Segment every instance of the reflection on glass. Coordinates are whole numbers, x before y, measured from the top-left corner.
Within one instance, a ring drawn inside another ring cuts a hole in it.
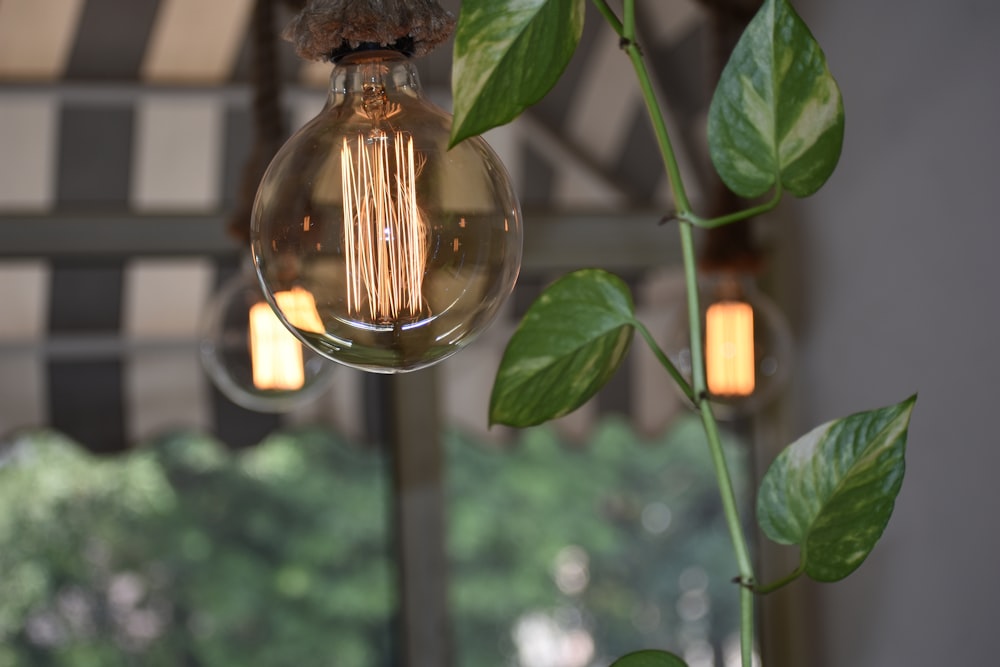
[[[254,387],[259,390],[294,391],[302,389],[306,382],[304,358],[302,345],[285,327],[267,302],[262,300],[252,305],[249,311],[249,338],[253,383]],[[292,324],[300,330],[309,331],[320,331],[322,327],[313,297],[308,291],[298,287],[275,293],[275,302]]]
[[[305,383],[302,348],[298,340],[290,334],[266,302],[259,302],[251,306],[249,313],[249,335],[253,386],[259,390],[295,391],[301,388]]]

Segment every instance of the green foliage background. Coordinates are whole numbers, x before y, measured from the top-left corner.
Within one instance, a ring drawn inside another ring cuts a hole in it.
[[[208,437],[176,433],[118,458],[97,458],[56,433],[36,433],[5,452],[0,464],[0,667],[234,666],[267,667],[297,664],[367,667],[396,664],[393,642],[397,607],[385,460],[377,451],[355,447],[330,432],[306,430],[275,435],[256,447],[233,454]],[[734,569],[709,463],[704,458],[698,422],[684,418],[665,436],[647,441],[635,436],[625,421],[605,420],[587,443],[566,443],[551,426],[525,430],[510,445],[488,445],[454,432],[447,439],[451,618],[459,666],[515,665],[514,626],[529,614],[544,614],[565,629],[586,631],[604,661],[636,645],[682,648],[693,627],[678,616],[682,573],[695,565],[709,573],[708,613],[695,624],[715,644],[738,626],[729,581]],[[554,575],[558,558],[569,548],[586,555],[587,586],[567,594],[559,589]],[[671,519],[663,531],[644,529],[642,515],[652,502],[669,508]],[[731,447],[732,464],[742,471],[743,455]]]
[[[459,666],[516,664],[511,628],[527,612],[544,612],[568,629],[581,628],[593,637],[597,653],[594,664],[605,664],[637,646],[683,649],[697,635],[717,647],[738,628],[738,610],[730,581],[736,571],[710,461],[705,456],[701,424],[692,416],[683,416],[663,436],[651,439],[638,438],[626,421],[604,420],[586,444],[566,442],[550,426],[523,430],[516,446],[504,450],[490,449],[456,435],[450,444],[450,549],[453,565],[451,585]],[[581,548],[588,556],[589,584],[577,595],[564,594],[554,582],[553,574],[559,554],[568,546]],[[741,498],[747,499],[749,477],[747,453],[732,439],[725,445]],[[708,614],[685,624],[678,611],[685,595],[707,595]],[[644,528],[643,513],[654,504],[668,507],[671,519],[662,533]],[[683,575],[699,568],[708,576],[706,590],[685,590]]]
[[[396,606],[388,542],[384,476],[377,456],[343,447],[332,436],[321,431],[271,437],[259,446],[234,456],[210,439],[189,434],[167,437],[128,456],[99,460],[55,433],[33,438],[8,454],[0,479],[0,666],[81,667],[208,665],[260,666],[302,664],[345,667],[388,664],[391,650],[390,620]]]

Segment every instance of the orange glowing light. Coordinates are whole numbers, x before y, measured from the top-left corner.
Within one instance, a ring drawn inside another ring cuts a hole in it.
[[[371,136],[359,135],[353,145],[345,137],[341,153],[348,311],[355,317],[367,317],[370,321],[381,323],[395,322],[418,315],[423,309],[422,286],[427,254],[427,235],[426,224],[417,205],[416,182],[418,170],[412,136],[397,131],[392,138],[380,131]]]
[[[753,393],[755,386],[755,359],[753,331],[753,309],[748,303],[737,301],[722,301],[711,305],[706,312],[706,368],[708,389],[710,393],[719,396],[748,396]]]
[[[305,383],[302,347],[298,340],[286,329],[267,303],[261,302],[251,306],[249,330],[253,383],[256,388],[262,390],[293,391],[301,388]]]
[[[286,328],[266,302],[260,302],[251,307],[249,328],[252,371],[254,387],[263,390],[290,391],[301,389],[305,383],[303,352],[301,344]],[[276,292],[275,298],[279,308],[292,325],[303,331],[322,332],[323,328],[312,293],[299,287],[294,287],[290,290]]]

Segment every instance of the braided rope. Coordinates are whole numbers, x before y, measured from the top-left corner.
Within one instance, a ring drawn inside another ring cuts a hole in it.
[[[294,44],[298,55],[306,60],[329,60],[337,54],[367,45],[391,47],[405,43],[414,56],[424,55],[449,37],[455,24],[455,18],[434,0],[308,0],[305,7],[285,29],[283,37]]]

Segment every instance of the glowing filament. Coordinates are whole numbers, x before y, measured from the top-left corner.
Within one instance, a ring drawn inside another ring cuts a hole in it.
[[[297,390],[304,385],[303,353],[300,343],[284,326],[267,303],[261,302],[251,306],[249,330],[253,383],[258,390]]]
[[[749,396],[755,389],[755,368],[752,307],[745,302],[733,301],[724,301],[710,305],[706,315],[706,368],[708,389],[710,393],[720,396]]]
[[[385,323],[396,322],[418,315],[423,307],[422,287],[427,251],[426,227],[417,205],[416,190],[417,166],[415,162],[412,136],[396,131],[393,141],[382,132],[368,138],[360,134],[353,146],[345,137],[341,154],[348,312],[353,316],[369,318],[370,322]]]

